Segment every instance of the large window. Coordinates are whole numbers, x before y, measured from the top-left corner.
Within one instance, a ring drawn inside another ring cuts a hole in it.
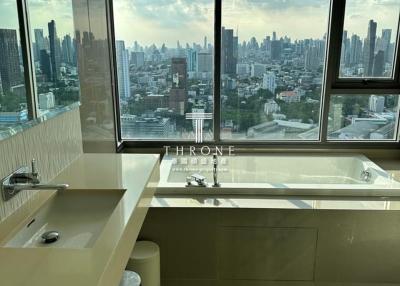
[[[213,140],[213,123],[211,114],[213,113],[213,75],[214,31],[213,27],[214,17],[214,4],[213,0],[195,1],[146,1],[114,0],[115,41],[119,103],[121,119],[122,138],[127,139],[172,140],[190,140],[195,139],[193,113],[205,118],[202,122],[205,140]]]
[[[322,85],[323,87],[326,41],[326,35],[328,30],[329,0],[303,1],[268,1],[226,0],[222,3],[221,78],[222,85],[221,94],[221,139],[247,140],[318,140],[319,134]]]
[[[340,76],[344,78],[352,77],[375,78],[392,78],[396,47],[398,28],[400,0],[388,1],[354,0],[347,0],[346,7],[345,18],[340,61]]]
[[[75,47],[72,0],[60,1],[25,0],[21,1],[13,0],[1,0],[0,5],[0,140],[14,134],[19,130],[29,126],[24,123],[42,117],[43,119],[63,111],[68,106],[79,101],[80,92],[77,65],[77,52]]]
[[[22,57],[17,6],[15,0],[4,0],[0,2],[0,139],[7,134],[10,129],[24,122],[28,121],[28,110]]]
[[[113,5],[114,17],[116,74],[118,86],[121,139],[141,145],[151,141],[192,140],[198,136],[198,118],[207,118],[201,121],[205,140],[220,144],[233,143],[265,144],[283,141],[336,144],[345,141],[350,144],[368,142],[398,142],[399,98],[400,91],[398,45],[400,0],[388,1],[363,0],[263,1],[250,0],[194,1],[148,1],[116,0]]]
[[[31,34],[37,99],[39,116],[57,112],[67,106],[78,101],[80,92],[77,65],[77,54],[73,20],[72,1],[56,1],[44,2],[41,0],[28,0],[28,8],[31,27]]]

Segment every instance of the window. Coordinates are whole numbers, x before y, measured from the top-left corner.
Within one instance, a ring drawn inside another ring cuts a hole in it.
[[[393,140],[396,138],[399,109],[399,95],[363,95],[333,95],[330,102],[328,131],[330,140]]]
[[[321,104],[321,97],[324,75],[326,38],[328,28],[329,0],[319,0],[311,2],[280,1],[266,1],[224,0],[222,4],[221,76],[222,87],[221,92],[221,135],[222,139],[245,140],[318,140]]]
[[[0,139],[2,139],[9,130],[22,123],[28,121],[28,110],[24,75],[23,68],[23,62],[21,48],[19,23],[18,18],[17,5],[15,0],[3,0],[0,4],[0,92]]]
[[[389,1],[355,0],[348,0],[346,3],[346,8],[340,60],[340,76],[343,78],[392,78],[396,48],[398,28],[400,1]]]
[[[398,143],[400,64],[398,59],[400,0],[388,1],[365,0],[261,1],[250,0],[194,1],[147,1],[139,3],[128,0],[116,0],[111,6],[114,16],[116,76],[118,88],[121,141],[126,141],[133,146],[162,146],[162,141],[174,140],[183,143],[194,139],[196,126],[192,120],[193,116],[203,116],[205,140],[217,144],[275,144],[279,142],[310,144],[340,145],[343,140],[348,144]],[[199,42],[204,35],[204,43]]]
[[[117,72],[120,115],[122,138],[127,139],[168,140],[192,140],[196,137],[193,130],[196,120],[190,115],[196,112],[196,116],[205,117],[202,121],[205,140],[213,140],[213,123],[210,116],[213,112],[213,68],[214,38],[213,34],[214,12],[214,4],[213,0],[195,1],[145,1],[115,0],[114,5],[116,68]]]
[[[72,6],[72,1],[58,1],[44,2],[40,0],[28,0],[28,7],[31,30],[32,47],[34,66],[34,72],[36,83],[36,88],[38,116],[41,116],[58,112],[66,106],[79,101],[80,92],[78,75],[76,42],[74,30]]]

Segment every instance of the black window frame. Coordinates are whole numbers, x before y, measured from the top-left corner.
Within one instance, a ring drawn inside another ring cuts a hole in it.
[[[370,149],[377,149],[381,148],[390,149],[395,149],[399,147],[399,113],[395,133],[395,140],[328,140],[328,128],[329,106],[332,95],[357,95],[361,94],[370,95],[372,90],[374,94],[400,94],[400,18],[399,14],[399,28],[397,32],[394,64],[393,71],[393,79],[339,78],[340,58],[345,16],[346,0],[330,0],[330,6],[327,36],[324,81],[323,79],[322,87],[319,136],[318,140],[221,140],[220,132],[221,106],[221,41],[222,13],[223,5],[222,0],[214,0],[215,9],[214,18],[214,118],[213,123],[214,140],[206,142],[203,145],[234,146],[241,148],[245,148],[298,149]],[[111,0],[107,8],[109,37],[111,52],[111,64],[115,113],[116,133],[116,143],[117,151],[127,150],[154,149],[160,150],[165,146],[192,146],[194,142],[186,140],[166,140],[122,139],[118,92],[118,86],[116,70],[116,58],[115,35],[113,1]]]

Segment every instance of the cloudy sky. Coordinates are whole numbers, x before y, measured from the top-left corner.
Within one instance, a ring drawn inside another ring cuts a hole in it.
[[[149,45],[153,43],[157,45],[165,43],[169,46],[175,46],[178,39],[183,43],[201,42],[205,35],[211,40],[213,36],[213,18],[214,8],[213,1],[205,0],[192,1],[188,0],[114,0],[117,38],[125,40],[130,47],[135,39],[143,45]],[[327,25],[329,6],[329,0],[223,0],[223,25],[230,28],[238,29],[240,40],[247,40],[254,36],[259,40],[276,31],[279,37],[288,34],[292,39],[321,38],[327,29]],[[382,28],[390,28],[395,29],[398,17],[400,0],[349,0],[346,12],[346,28],[350,31],[350,35],[354,32],[364,37],[367,32],[368,22],[371,17],[378,22],[378,28],[379,34]]]
[[[214,0],[114,0],[116,32],[116,37],[126,41],[127,46],[131,46],[135,40],[144,45],[150,45],[154,43],[158,46],[164,43],[171,47],[175,47],[178,39],[182,44],[195,42],[202,43],[204,36],[208,36],[209,41],[213,41],[214,5]],[[321,38],[326,31],[329,7],[329,0],[223,0],[223,25],[228,28],[238,29],[240,41],[247,40],[254,36],[259,40],[276,30],[278,37],[287,35],[293,39],[316,38]],[[400,0],[348,0],[345,27],[350,35],[354,32],[365,38],[369,20],[373,19],[378,22],[378,35],[383,28],[397,29],[397,21],[399,14]],[[72,0],[28,0],[30,11],[31,28],[43,28],[47,35],[47,23],[53,19],[57,22],[58,35],[73,34]],[[15,0],[0,0],[0,28],[17,28]]]
[[[72,0],[28,0],[30,20],[32,29],[37,28],[42,28],[45,35],[48,35],[48,28],[47,24],[52,20],[56,21],[58,36],[62,36],[68,33],[72,36],[74,30],[72,12]],[[8,28],[17,29],[18,25],[16,6],[16,0],[0,0],[0,28]]]

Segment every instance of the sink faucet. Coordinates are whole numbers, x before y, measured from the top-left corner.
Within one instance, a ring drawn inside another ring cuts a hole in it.
[[[8,201],[13,197],[19,192],[25,190],[65,190],[70,186],[66,184],[41,184],[40,179],[39,173],[37,172],[36,163],[33,158],[31,165],[31,171],[29,171],[29,168],[25,166],[18,169],[8,176],[2,180],[0,185],[2,196],[4,201]]]
[[[213,187],[219,187],[221,186],[219,182],[218,181],[218,160],[217,155],[214,154],[213,157],[213,178],[214,182]]]

